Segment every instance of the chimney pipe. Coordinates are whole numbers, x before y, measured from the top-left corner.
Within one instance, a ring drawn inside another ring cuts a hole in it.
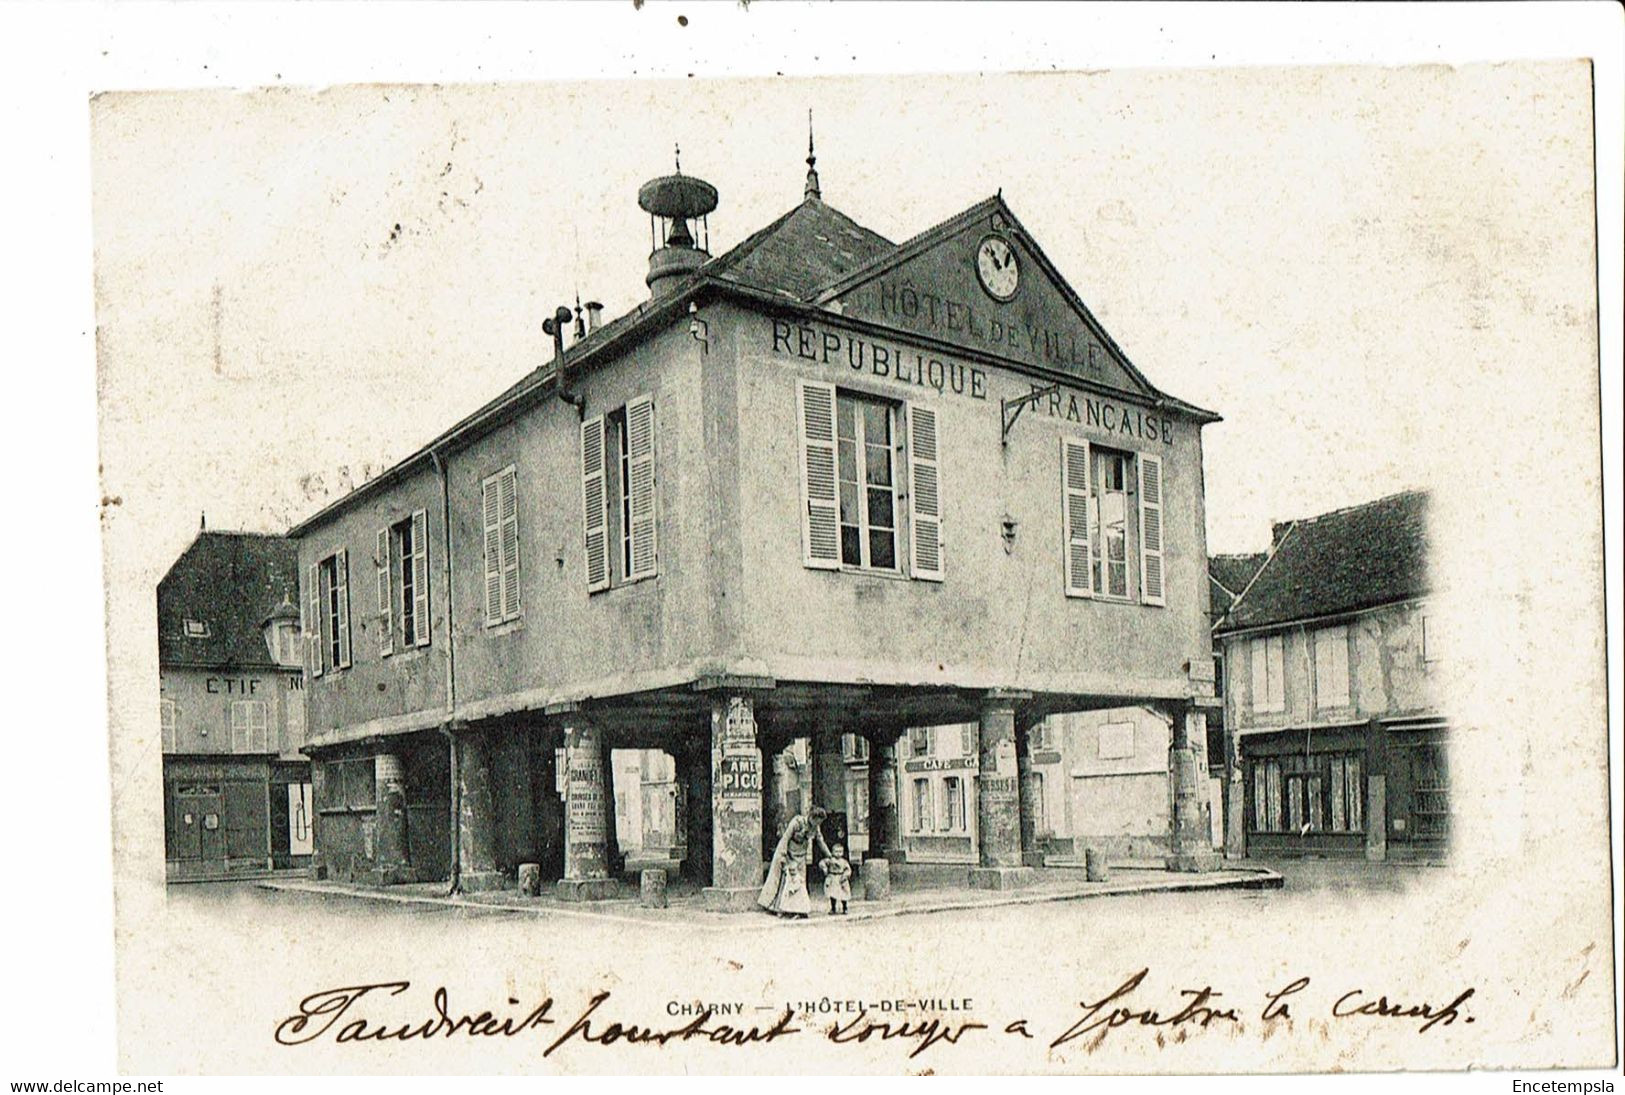
[[[587,315],[587,326],[588,334],[598,330],[602,323],[602,313],[603,305],[596,301],[589,301],[584,305]]]

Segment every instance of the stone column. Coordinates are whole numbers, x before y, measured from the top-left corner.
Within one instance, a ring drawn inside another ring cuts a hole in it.
[[[868,770],[869,804],[869,857],[884,858],[894,863],[904,862],[905,855],[902,845],[899,813],[897,749],[899,735],[891,731],[873,733],[870,738],[870,754]]]
[[[762,757],[758,747],[753,702],[747,694],[718,694],[713,701],[711,716],[712,883],[704,892],[705,904],[711,908],[724,911],[753,910],[762,881]]]
[[[996,691],[985,696],[980,716],[977,785],[978,851],[979,867],[970,869],[969,882],[974,888],[1005,889],[1030,881],[1033,873],[1022,866],[1020,831],[1020,792],[1015,729],[1015,704],[1029,696],[1024,693]]]
[[[485,733],[465,732],[458,739],[459,823],[459,888],[467,893],[502,888],[506,881],[495,865],[495,819],[489,767],[489,748]]]
[[[1167,869],[1179,872],[1203,872],[1217,869],[1218,863],[1212,851],[1210,831],[1203,805],[1206,795],[1206,713],[1202,708],[1192,705],[1176,705],[1169,712],[1173,718],[1169,763],[1172,798]]]
[[[613,758],[613,750],[607,737],[602,737],[601,749],[603,777],[603,792],[606,814],[605,847],[605,862],[609,878],[619,877],[624,861],[619,843],[618,826],[618,811],[616,806]]]
[[[788,820],[784,807],[785,760],[784,752],[789,743],[781,737],[758,733],[762,755],[763,785],[763,800],[762,853],[764,862],[770,859],[772,851]]]
[[[1039,792],[1032,759],[1032,741],[1037,724],[1034,720],[1021,720],[1015,727],[1019,789],[1019,831],[1022,866],[1044,867],[1044,853],[1038,842],[1038,817],[1042,808],[1038,798]]]
[[[390,752],[375,754],[375,826],[376,854],[369,880],[378,885],[391,885],[416,881],[416,876],[409,861],[404,761],[400,753]]]
[[[564,877],[555,885],[560,900],[576,901],[604,899],[613,893],[615,886],[609,875],[606,844],[609,819],[606,800],[605,748],[597,727],[579,724],[565,728],[566,773]]]

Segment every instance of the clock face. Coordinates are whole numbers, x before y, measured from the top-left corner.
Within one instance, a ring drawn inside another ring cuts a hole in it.
[[[1002,302],[1011,300],[1016,294],[1019,283],[1019,266],[1017,257],[1010,243],[1001,236],[991,235],[984,238],[979,245],[976,256],[976,267],[979,279],[983,287],[993,298]]]

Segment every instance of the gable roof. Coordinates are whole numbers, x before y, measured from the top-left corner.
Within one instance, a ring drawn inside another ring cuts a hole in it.
[[[815,309],[843,286],[871,277],[925,250],[977,218],[997,210],[1019,228],[1020,224],[998,194],[897,245],[811,195],[723,254],[705,262],[663,296],[643,302],[564,349],[566,371],[587,368],[604,355],[644,339],[686,314],[690,304],[717,290],[762,303],[781,302],[802,309]],[[556,362],[550,360],[523,375],[500,394],[379,475],[294,524],[288,535],[297,537],[357,499],[380,489],[465,438],[476,436],[556,386]],[[1158,390],[1138,372],[1022,227],[1021,234],[1045,270],[1157,405],[1213,423],[1220,416]]]
[[[276,613],[298,619],[298,562],[296,542],[285,537],[253,533],[202,531],[171,567],[157,587],[158,638],[160,666],[267,668],[276,666],[264,637],[263,624]],[[186,635],[186,619],[206,624],[208,635],[200,637]]]
[[[1223,633],[1325,617],[1418,598],[1429,591],[1427,561],[1429,496],[1423,491],[1409,491],[1289,524],[1261,569],[1215,631]]]
[[[1266,560],[1267,552],[1241,554],[1222,554],[1209,557],[1209,574],[1212,586],[1210,614],[1216,618],[1226,613],[1256,575]]]

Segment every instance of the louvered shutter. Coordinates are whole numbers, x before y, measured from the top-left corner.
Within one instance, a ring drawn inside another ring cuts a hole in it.
[[[492,476],[484,481],[482,488],[483,533],[485,568],[485,617],[488,626],[499,623],[502,617],[501,594],[501,567],[500,514],[501,510],[500,487],[500,476]]]
[[[811,568],[838,569],[840,565],[838,515],[838,492],[836,474],[835,387],[828,383],[800,380],[798,384],[798,399],[803,496],[804,565]]]
[[[415,640],[417,646],[429,646],[431,631],[428,565],[429,550],[425,510],[417,510],[412,517],[412,538],[415,553],[410,563],[413,569]]]
[[[230,748],[233,753],[249,752],[249,722],[247,701],[233,701],[230,708],[231,742]]]
[[[1070,597],[1092,597],[1089,531],[1089,498],[1090,446],[1085,439],[1061,438],[1065,543],[1065,594]]]
[[[338,668],[348,668],[352,665],[348,591],[348,563],[347,548],[341,548],[335,558],[335,579],[337,583],[337,596],[338,616],[337,627],[339,643]]]
[[[375,558],[377,589],[377,611],[380,629],[379,644],[380,656],[387,657],[393,652],[393,617],[391,603],[390,530],[386,528],[378,531],[376,539],[376,551]]]
[[[656,572],[657,555],[655,504],[654,421],[654,406],[650,397],[642,396],[628,403],[626,409],[628,460],[628,490],[631,558],[627,579],[632,580],[653,576]]]
[[[610,580],[604,440],[605,432],[603,416],[595,416],[581,422],[581,462],[585,576],[588,593],[608,588]]]
[[[1139,472],[1141,570],[1141,597],[1143,604],[1165,606],[1163,499],[1163,465],[1161,457],[1142,453],[1138,458]]]
[[[519,615],[520,605],[519,573],[520,567],[517,513],[516,471],[511,467],[501,477],[500,539],[502,564],[501,587],[501,606],[503,619],[513,619]]]
[[[319,677],[323,674],[325,659],[321,593],[320,564],[312,564],[308,569],[307,630],[306,637],[312,676]]]
[[[912,576],[917,579],[942,581],[944,572],[942,553],[942,513],[940,489],[939,443],[936,411],[912,404],[907,407],[910,481],[909,497]]]

